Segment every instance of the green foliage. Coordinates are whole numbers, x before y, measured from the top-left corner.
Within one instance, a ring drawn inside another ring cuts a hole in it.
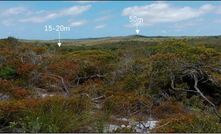
[[[183,72],[187,71],[187,69],[193,69],[197,67],[199,69],[206,72],[210,69],[208,66],[218,67],[218,69],[220,65],[216,63],[218,62],[221,57],[221,53],[220,53],[213,49],[204,47],[205,46],[192,46],[188,44],[187,44],[183,41],[178,41],[174,40],[170,41],[162,42],[162,44],[154,47],[151,47],[152,54],[148,59],[149,63],[149,69],[148,76],[150,81],[147,83],[150,83],[149,87],[153,90],[156,90],[152,93],[157,93],[162,89],[168,88],[170,86],[171,82],[171,76],[176,76],[181,78]],[[185,83],[180,83],[180,85],[185,85]]]
[[[191,109],[197,111],[197,110],[200,111],[205,108],[205,106],[201,97],[199,96],[193,96],[189,99],[186,99],[184,100],[184,104]]]
[[[127,91],[134,91],[138,89],[139,89],[140,85],[141,87],[141,82],[143,82],[139,80],[137,76],[133,75],[131,76],[130,74],[126,79],[124,83],[124,85],[123,89],[125,89]]]
[[[0,77],[4,79],[10,79],[15,77],[16,75],[16,70],[11,67],[7,66],[6,67],[2,67],[0,70]]]
[[[132,133],[136,132],[133,128],[129,128],[123,127],[125,128],[118,128],[113,132],[118,133]]]
[[[30,132],[34,133],[38,132],[71,132],[77,129],[88,117],[86,113],[82,113],[82,115],[77,115],[72,112],[71,109],[63,109],[63,107],[59,105],[55,105],[51,104],[50,110],[49,110],[46,112],[44,108],[38,108],[37,111],[30,111],[26,113],[24,118],[23,118],[17,123],[21,126],[21,130],[24,132]]]
[[[106,127],[107,127],[108,119],[110,118],[110,114],[108,113],[99,113],[99,114],[95,119],[95,128],[99,133],[103,133],[104,132]]]
[[[8,41],[13,45],[17,45],[19,41],[17,41],[19,40],[14,37],[8,37],[7,40]]]
[[[35,107],[31,109],[24,109],[24,110],[20,119],[16,120],[13,124],[13,129],[15,132],[17,128],[20,132],[30,132],[34,133],[45,132],[73,132],[77,130],[81,127],[85,125],[87,125],[88,121],[90,121],[90,116],[88,110],[88,106],[90,102],[88,102],[87,98],[82,99],[78,98],[72,98],[74,99],[68,98],[66,99],[64,98],[55,97],[53,98],[46,99],[42,101]]]
[[[84,51],[80,51],[74,52],[70,54],[66,55],[69,56],[71,56],[73,58],[80,64],[80,68],[79,75],[82,76],[86,76],[95,74],[99,73],[100,74],[104,74],[111,70],[113,67],[113,65],[111,63],[115,61],[113,54],[107,51],[95,50],[86,50]]]

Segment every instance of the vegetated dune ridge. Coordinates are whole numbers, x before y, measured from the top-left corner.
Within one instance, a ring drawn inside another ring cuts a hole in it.
[[[135,35],[123,37],[111,37],[91,39],[82,39],[78,40],[62,39],[62,47],[58,47],[56,40],[48,41],[26,40],[16,39],[12,37],[0,40],[0,132],[221,132],[220,116],[221,92],[221,36],[182,37],[154,37],[136,36]]]

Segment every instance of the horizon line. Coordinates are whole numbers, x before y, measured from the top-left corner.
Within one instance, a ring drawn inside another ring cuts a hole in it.
[[[136,37],[137,36],[149,38],[159,37],[163,37],[161,38],[165,37],[169,38],[170,37],[177,37],[175,38],[180,37],[212,37],[221,36],[221,34],[211,35],[150,35],[133,34],[129,35],[124,35],[108,36],[104,36],[94,37],[90,37],[74,38],[62,38],[59,40],[79,40],[94,39],[112,38],[123,37],[128,37],[132,36]],[[17,38],[15,39],[22,40],[28,40],[33,41],[31,40],[40,41],[54,41],[59,39],[39,39],[35,38],[37,39],[31,38],[33,39],[29,38],[19,38],[12,36],[7,36],[9,37],[1,38],[0,39],[0,40],[9,38],[10,37]]]

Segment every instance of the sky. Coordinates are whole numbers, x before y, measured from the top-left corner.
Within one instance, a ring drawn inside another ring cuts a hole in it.
[[[207,1],[144,1],[73,1],[0,1],[0,38],[4,38],[11,36],[22,39],[38,39],[45,40],[58,38],[58,32],[56,31],[49,32],[45,31],[45,26],[50,26],[55,27],[58,25],[66,27],[70,27],[70,31],[66,31],[60,32],[60,38],[70,39],[89,38],[102,37],[135,35],[138,28],[139,34],[147,36],[192,36],[215,35],[221,35],[221,1],[215,1],[211,2]]]

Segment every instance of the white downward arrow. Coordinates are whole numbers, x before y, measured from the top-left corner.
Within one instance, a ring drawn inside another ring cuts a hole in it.
[[[140,30],[138,29],[136,29],[136,33],[139,34]]]
[[[61,46],[60,37],[60,30],[58,33],[58,39],[59,39],[58,43],[57,43],[59,47]]]
[[[57,43],[60,48],[61,44],[61,43],[59,42]]]

